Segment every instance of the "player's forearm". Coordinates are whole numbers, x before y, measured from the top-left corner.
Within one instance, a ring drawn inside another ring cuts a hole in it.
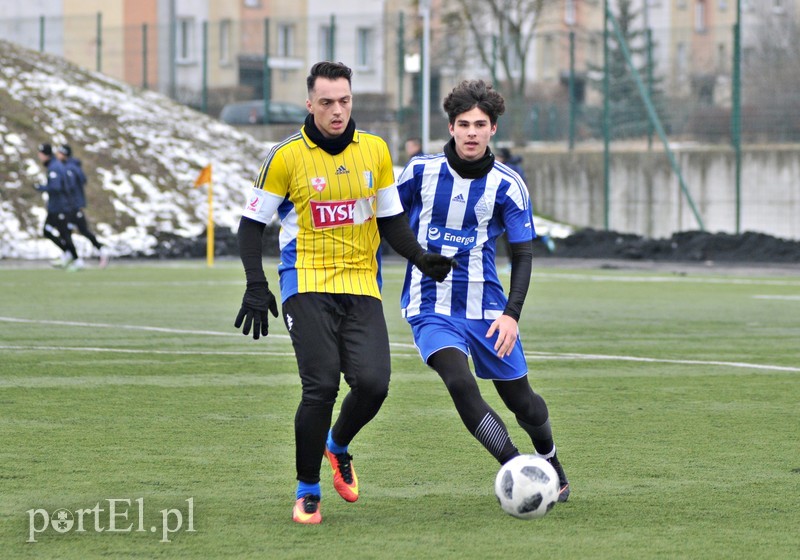
[[[245,272],[247,283],[258,282],[266,282],[262,261],[262,238],[265,224],[245,217],[241,217],[237,236],[239,245],[240,256]]]
[[[511,275],[508,302],[503,313],[519,321],[530,283],[532,268],[532,242],[527,242],[510,244],[511,252]]]
[[[409,225],[405,214],[402,213],[397,215],[389,217],[377,219],[380,234],[399,255],[414,263],[417,257],[424,252]]]

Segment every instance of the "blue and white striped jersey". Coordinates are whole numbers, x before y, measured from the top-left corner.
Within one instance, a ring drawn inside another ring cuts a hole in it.
[[[398,178],[397,189],[412,229],[422,247],[429,251],[453,257],[458,261],[458,268],[452,271],[444,283],[438,283],[424,275],[410,263],[407,268],[401,299],[402,315],[409,317],[425,313],[434,313],[469,319],[495,319],[501,315],[508,301],[498,277],[495,261],[496,240],[505,230],[511,243],[530,241],[535,235],[528,188],[517,173],[497,161],[487,176],[475,180],[462,178],[450,167],[444,153],[418,157],[409,162]]]

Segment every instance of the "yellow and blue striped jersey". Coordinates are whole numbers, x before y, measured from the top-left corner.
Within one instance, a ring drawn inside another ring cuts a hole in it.
[[[374,135],[356,129],[352,142],[340,154],[332,155],[315,144],[302,130],[271,149],[262,165],[243,213],[245,217],[268,224],[276,210],[281,222],[280,242],[281,262],[279,266],[282,301],[296,293],[315,292],[357,294],[380,298],[380,239],[376,218],[396,215],[403,211],[395,186],[391,157],[385,141]]]

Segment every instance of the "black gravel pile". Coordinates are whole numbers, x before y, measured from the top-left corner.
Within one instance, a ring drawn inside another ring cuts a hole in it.
[[[602,230],[584,229],[556,242],[555,250],[551,252],[541,243],[535,244],[535,253],[539,256],[554,256],[562,258],[594,258],[671,261],[682,262],[757,262],[800,263],[800,242],[781,239],[760,233],[746,232],[741,234],[713,233],[698,231],[679,232],[666,239],[650,239],[635,235]]]
[[[650,239],[635,235],[603,230],[583,229],[566,238],[555,240],[554,247],[538,241],[534,243],[534,257],[618,259],[687,262],[742,262],[800,263],[800,241],[791,241],[753,232],[746,232],[739,235],[696,231],[679,232],[666,239]],[[186,238],[171,234],[163,234],[158,237],[158,244],[153,254],[131,254],[136,258],[172,259],[177,258],[201,258],[206,256],[206,233],[196,238]],[[238,242],[235,234],[229,228],[216,228],[215,233],[215,256],[238,256]],[[264,256],[277,257],[279,226],[267,226],[264,232]],[[499,256],[505,256],[503,244],[498,244]],[[385,243],[383,249],[388,256],[394,254]]]

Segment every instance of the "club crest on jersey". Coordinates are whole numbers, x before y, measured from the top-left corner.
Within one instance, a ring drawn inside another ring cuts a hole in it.
[[[316,177],[311,179],[311,184],[314,189],[318,192],[322,192],[326,188],[327,184],[325,177]]]
[[[373,176],[371,171],[367,170],[366,169],[363,173],[365,186],[366,188],[371,189],[374,187]]]
[[[372,196],[367,198],[351,200],[321,201],[310,200],[311,215],[314,228],[319,229],[342,226],[362,224],[372,219],[374,215],[373,204],[376,197]]]

